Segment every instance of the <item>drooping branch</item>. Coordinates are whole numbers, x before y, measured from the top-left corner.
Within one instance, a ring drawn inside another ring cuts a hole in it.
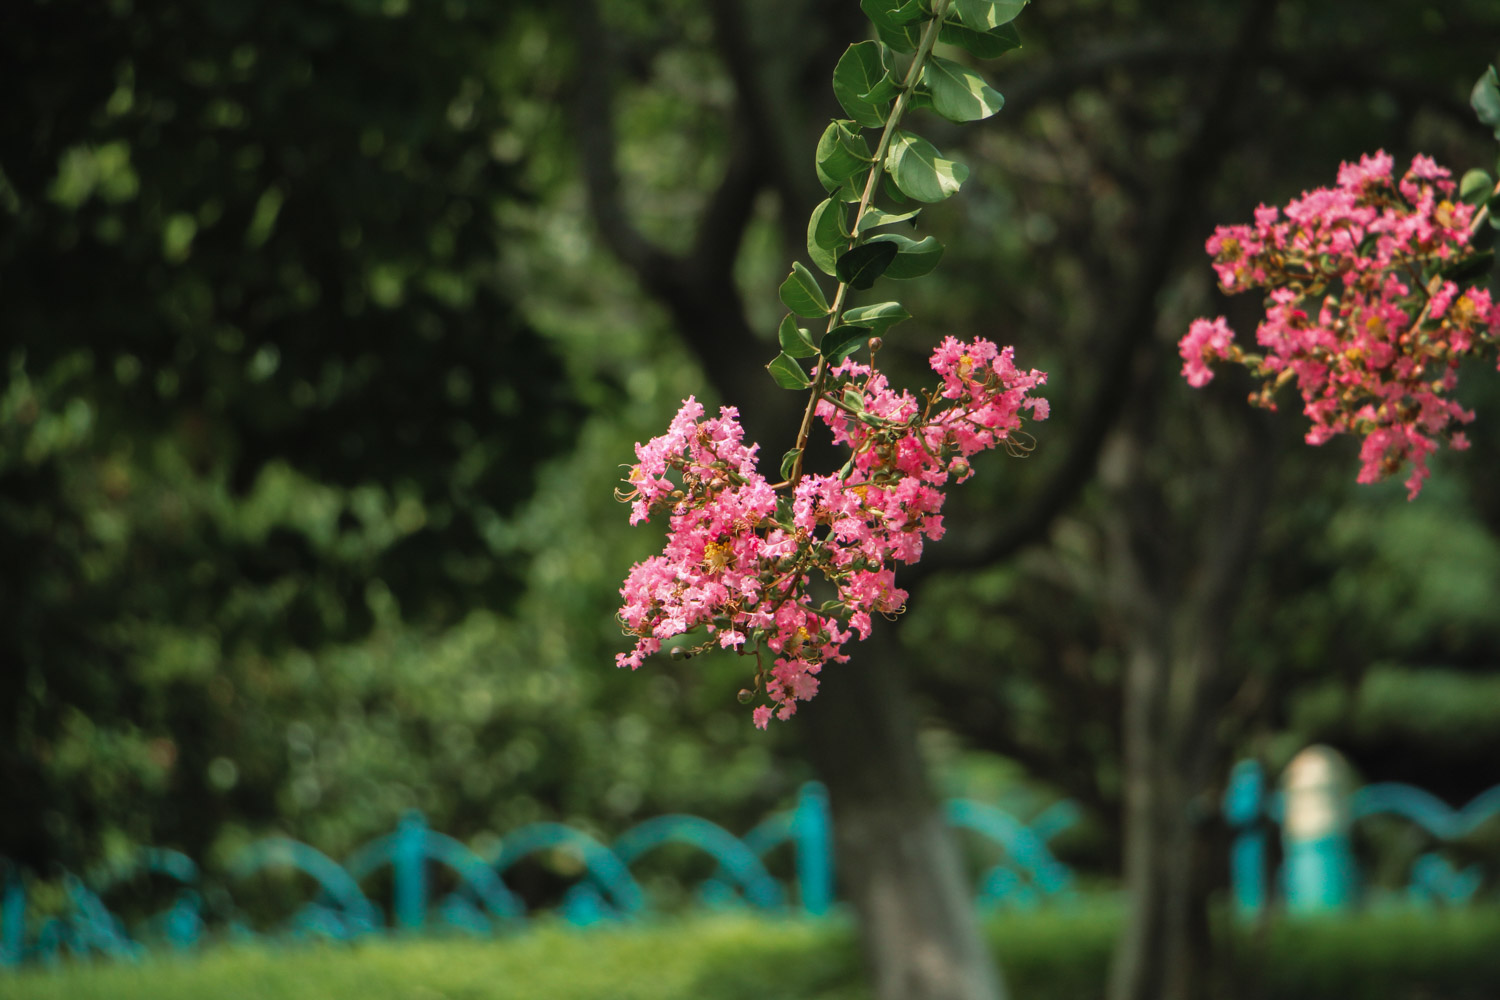
[[[937,40],[946,12],[947,0],[934,0],[932,20],[928,21],[909,66],[900,92],[896,97],[878,141],[853,218],[853,230],[856,234],[866,211],[872,207],[875,190],[881,177],[886,156],[915,86],[921,78],[924,64]],[[824,383],[830,367],[828,359],[819,354],[809,395],[794,446],[796,455],[788,482],[793,491],[802,475],[809,436],[816,408],[822,396]],[[850,286],[845,280],[839,280],[827,325],[827,331],[831,332],[840,321],[843,305]]]
[[[751,220],[756,198],[763,188],[765,173],[763,159],[755,153],[758,146],[757,137],[747,128],[737,126],[731,136],[728,162],[722,179],[710,197],[698,225],[690,258],[698,268],[722,274],[731,274],[746,230]]]
[[[730,150],[723,176],[700,215],[690,253],[675,255],[649,240],[630,220],[622,195],[612,91],[618,58],[603,27],[594,0],[572,0],[573,23],[581,53],[573,106],[585,185],[598,233],[613,255],[635,274],[643,289],[666,309],[691,352],[696,356],[721,398],[746,405],[764,386],[763,345],[748,325],[733,269],[757,197],[765,182],[765,172],[757,152],[761,141],[739,113],[734,115]],[[759,440],[774,439],[791,419],[784,407],[745,405],[743,411],[748,431]]]
[[[1006,114],[1020,116],[1043,104],[1063,99],[1084,88],[1100,84],[1110,76],[1124,72],[1139,74],[1172,75],[1210,67],[1223,57],[1223,52],[1212,47],[1191,45],[1178,39],[1153,33],[1099,42],[1072,55],[1056,58],[1040,69],[1029,68],[1027,72],[999,80],[1006,97]]]
[[[740,0],[710,0],[707,6],[714,25],[715,42],[736,93],[738,114],[755,143],[762,179],[781,201],[786,238],[795,246],[802,236],[798,223],[823,196],[804,150],[809,143],[808,124],[793,112],[796,105],[783,99],[785,90],[796,85],[784,68],[780,75],[768,72],[766,54],[756,51]]]
[[[940,546],[905,576],[908,589],[935,573],[981,567],[1009,557],[1021,548],[1043,540],[1054,519],[1072,504],[1092,479],[1104,443],[1137,385],[1133,374],[1141,351],[1151,345],[1158,314],[1156,304],[1171,275],[1174,252],[1183,242],[1204,191],[1233,146],[1232,113],[1248,78],[1257,31],[1252,23],[1243,25],[1203,99],[1190,109],[1185,142],[1154,196],[1155,204],[1147,215],[1156,221],[1142,242],[1138,258],[1142,263],[1120,295],[1119,321],[1095,367],[1099,374],[1093,391],[1081,397],[1086,401],[1064,457],[1015,518],[961,545]],[[1153,46],[1142,43],[1137,51],[1147,53]]]
[[[578,126],[576,130],[583,176],[595,225],[604,244],[648,285],[657,283],[661,275],[672,270],[678,262],[644,237],[629,219],[620,195],[621,182],[616,163],[617,146],[611,87],[617,56],[601,23],[594,0],[573,0],[573,25],[577,35],[580,55],[573,111]]]
[[[1043,67],[1000,79],[1008,114],[1022,115],[1040,105],[1062,100],[1084,88],[1102,84],[1111,76],[1125,71],[1134,75],[1160,77],[1210,70],[1231,56],[1230,47],[1196,44],[1155,32],[1098,42],[1070,56],[1060,56]],[[1390,52],[1371,49],[1330,49],[1324,46],[1309,52],[1281,46],[1269,46],[1258,58],[1258,64],[1281,74],[1303,92],[1324,94],[1344,92],[1359,96],[1382,92],[1408,107],[1432,111],[1468,126],[1474,116],[1465,102],[1445,88],[1390,71]]]

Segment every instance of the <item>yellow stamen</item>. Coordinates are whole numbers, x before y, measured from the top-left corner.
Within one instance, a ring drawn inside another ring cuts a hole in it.
[[[712,571],[721,571],[730,565],[733,560],[733,551],[731,545],[711,542],[705,546],[704,559],[705,566]]]

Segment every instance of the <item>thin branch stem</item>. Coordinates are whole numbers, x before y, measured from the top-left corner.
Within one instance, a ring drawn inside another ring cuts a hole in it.
[[[911,93],[921,77],[922,68],[936,41],[946,14],[949,0],[935,0],[932,18],[927,24],[877,144],[872,163],[854,218],[852,246],[858,237],[860,222],[870,206],[891,140],[904,113]],[[796,454],[787,484],[790,491],[794,491],[802,476],[805,453],[817,404],[822,395],[829,367],[827,359],[820,352],[807,402],[794,446]],[[841,281],[836,290],[825,335],[837,326],[848,290],[848,284]]]
[[[1480,229],[1490,216],[1489,201],[1500,194],[1500,181],[1492,191],[1490,198],[1481,206],[1471,221],[1469,229],[1470,237],[1477,235]]]
[[[1443,275],[1437,273],[1422,287],[1425,297],[1424,305],[1407,331],[1409,336],[1416,336],[1424,322],[1429,318],[1435,297],[1444,283]],[[1470,239],[1477,234],[1489,217],[1488,198],[1475,214],[1469,226]],[[1490,197],[1500,194],[1500,183],[1497,184]],[[1417,278],[1417,284],[1421,285],[1420,276],[1413,275]]]

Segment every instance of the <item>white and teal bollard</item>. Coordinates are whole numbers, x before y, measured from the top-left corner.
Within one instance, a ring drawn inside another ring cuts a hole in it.
[[[1349,767],[1341,755],[1326,746],[1313,746],[1302,751],[1288,764],[1283,777],[1283,891],[1288,913],[1308,915],[1346,910],[1353,903],[1358,886],[1350,839],[1352,782]]]

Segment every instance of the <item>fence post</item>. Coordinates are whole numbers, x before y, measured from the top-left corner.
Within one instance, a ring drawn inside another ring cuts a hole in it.
[[[426,841],[427,831],[424,816],[413,809],[405,813],[399,823],[392,847],[393,885],[393,906],[396,925],[400,931],[419,931],[424,925],[427,892],[426,885]]]
[[[801,904],[805,912],[813,916],[824,916],[832,906],[834,880],[832,835],[828,794],[821,782],[807,782],[801,788],[793,824],[796,840],[796,868]]]
[[[25,914],[25,894],[18,871],[8,862],[0,861],[0,868],[4,873],[4,896],[0,906],[0,967],[18,966],[24,955]]]
[[[1356,879],[1350,839],[1352,790],[1349,769],[1341,755],[1326,746],[1312,746],[1301,751],[1288,765],[1283,778],[1284,800],[1282,831],[1284,854],[1284,890],[1289,913],[1312,914],[1346,909],[1354,898]]]
[[[1228,824],[1234,832],[1230,861],[1232,891],[1236,910],[1242,918],[1257,916],[1267,904],[1267,834],[1263,817],[1265,775],[1260,764],[1253,760],[1242,760],[1233,767],[1225,793],[1223,811]]]

